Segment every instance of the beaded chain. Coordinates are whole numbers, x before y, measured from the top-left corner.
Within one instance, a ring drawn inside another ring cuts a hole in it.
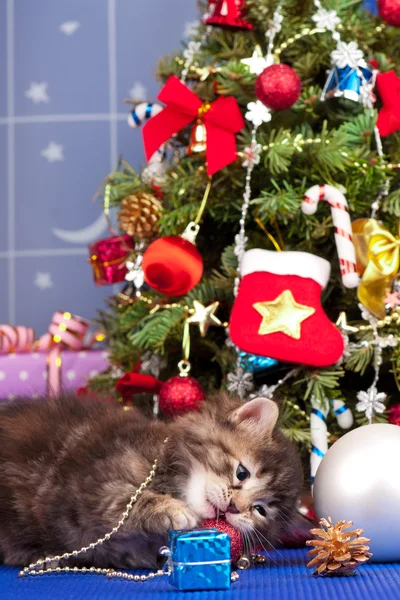
[[[109,578],[117,578],[137,582],[143,582],[164,576],[170,576],[172,571],[167,561],[167,568],[157,570],[146,575],[135,575],[121,571],[117,571],[111,568],[81,567],[52,567],[48,565],[72,558],[76,558],[103,544],[120,531],[126,522],[133,508],[139,497],[152,481],[156,473],[158,465],[158,459],[155,459],[148,476],[130,498],[123,513],[121,518],[116,526],[102,537],[86,546],[71,552],[66,552],[60,555],[46,557],[35,562],[26,567],[19,572],[19,577],[32,576],[42,576],[48,574],[71,573],[94,574],[107,576]],[[239,576],[236,572],[232,572],[230,581],[234,582],[238,580]],[[168,441],[167,437],[164,441],[164,444]]]

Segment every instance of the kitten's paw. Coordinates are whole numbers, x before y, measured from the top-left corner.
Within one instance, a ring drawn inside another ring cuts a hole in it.
[[[163,516],[163,524],[166,531],[171,530],[187,530],[196,527],[199,523],[200,519],[198,515],[193,511],[183,502],[179,500],[172,499],[165,508],[165,512]]]

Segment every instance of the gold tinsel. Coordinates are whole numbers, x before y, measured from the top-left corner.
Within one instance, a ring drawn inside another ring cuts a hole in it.
[[[365,537],[361,537],[363,533],[362,528],[347,532],[343,531],[353,526],[353,523],[342,520],[333,525],[331,518],[326,519],[322,518],[320,521],[320,529],[312,529],[310,533],[320,538],[307,541],[307,545],[315,547],[309,551],[309,556],[314,557],[307,565],[310,568],[317,567],[313,575],[349,575],[353,574],[356,568],[369,560],[372,555],[369,551],[369,539]]]
[[[157,230],[157,225],[162,207],[161,203],[157,198],[150,194],[144,192],[131,195],[122,200],[120,210],[118,214],[118,218],[120,229],[129,235],[134,236],[140,239],[148,239],[154,236]]]

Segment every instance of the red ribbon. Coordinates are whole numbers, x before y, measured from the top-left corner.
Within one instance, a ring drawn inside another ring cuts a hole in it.
[[[98,341],[101,334],[94,333],[87,342],[86,335],[90,325],[89,321],[68,312],[57,311],[53,316],[48,332],[34,343],[34,329],[23,326],[13,327],[9,325],[0,325],[0,354],[29,352],[33,350],[47,351],[47,368],[48,372],[47,385],[47,393],[51,396],[59,396],[61,389],[61,367],[62,363],[61,352],[65,349],[77,351],[89,348]]]
[[[146,156],[148,161],[162,144],[183,128],[190,124],[194,120],[200,118],[206,129],[206,157],[208,174],[212,175],[236,159],[236,143],[235,136],[244,126],[244,121],[235,97],[220,97],[212,103],[204,105],[197,95],[193,92],[175,76],[171,76],[158,95],[158,99],[166,104],[166,108],[146,122],[143,128],[143,137]]]

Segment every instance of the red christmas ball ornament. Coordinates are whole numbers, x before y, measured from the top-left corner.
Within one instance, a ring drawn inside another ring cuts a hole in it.
[[[400,27],[400,0],[379,0],[377,2],[379,14],[383,21],[387,22],[386,23],[395,27]]]
[[[243,540],[240,532],[236,529],[224,519],[208,519],[202,522],[202,528],[209,529],[214,528],[221,532],[226,533],[230,536],[231,544],[231,559],[233,563],[236,563],[240,557],[243,551]]]
[[[299,99],[301,91],[301,81],[295,70],[289,66],[284,64],[275,64],[266,68],[257,78],[255,86],[256,97],[266,106],[271,109],[278,110],[282,110],[290,108]]]
[[[203,264],[202,257],[193,243],[181,236],[167,236],[156,240],[150,244],[144,254],[142,266],[146,283],[158,292],[172,296],[178,296],[186,294],[198,284],[202,276],[203,270]]]
[[[170,417],[175,417],[186,413],[193,410],[198,410],[204,399],[204,389],[197,380],[189,376],[177,375],[162,384],[159,394],[159,403],[160,409],[165,416]]]

